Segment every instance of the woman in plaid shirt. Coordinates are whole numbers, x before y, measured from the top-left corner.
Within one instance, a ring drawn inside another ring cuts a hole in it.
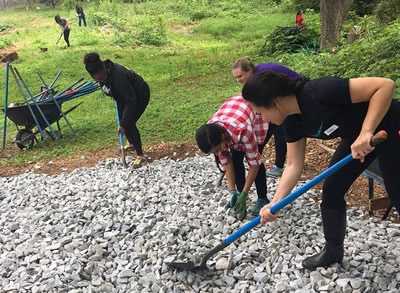
[[[260,115],[254,112],[250,104],[240,96],[235,96],[226,100],[219,109],[207,123],[199,128],[196,133],[196,141],[201,151],[207,154],[211,153],[215,154],[225,171],[228,187],[231,194],[231,198],[227,205],[227,208],[233,208],[241,220],[246,216],[246,201],[248,193],[253,183],[255,182],[258,196],[257,202],[251,210],[253,214],[258,215],[260,209],[269,202],[267,196],[266,173],[264,165],[261,159],[261,155],[264,147],[268,129],[268,122],[263,121]],[[249,166],[248,175],[245,176],[244,156]]]

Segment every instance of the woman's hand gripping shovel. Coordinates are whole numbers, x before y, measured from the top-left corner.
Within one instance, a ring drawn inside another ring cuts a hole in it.
[[[257,216],[227,237],[218,245],[203,255],[200,261],[196,263],[192,261],[184,262],[171,262],[167,264],[170,268],[179,270],[196,271],[207,269],[206,263],[211,257],[231,244],[236,240],[256,226],[260,223],[261,217]],[[330,167],[321,172],[321,173],[283,198],[272,206],[270,210],[272,214],[276,214],[280,210],[291,203],[301,195],[331,175],[335,173],[347,164],[353,160],[352,155],[350,154],[345,157]],[[375,146],[387,139],[387,133],[384,131],[380,131],[371,139],[371,146]]]
[[[117,103],[115,103],[115,113],[116,111],[115,117],[118,130],[118,136],[120,148],[121,158],[121,160],[125,168],[129,167],[126,161],[126,156],[124,144],[125,142],[124,134],[120,126],[120,116],[118,108]]]

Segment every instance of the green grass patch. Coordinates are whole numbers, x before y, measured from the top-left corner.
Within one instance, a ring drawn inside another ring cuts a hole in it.
[[[192,141],[196,128],[206,121],[225,98],[238,93],[240,89],[231,76],[230,67],[234,60],[242,56],[251,56],[256,62],[280,62],[312,77],[333,74],[346,76],[367,75],[373,74],[399,78],[396,68],[398,57],[398,26],[382,30],[382,37],[373,34],[371,39],[361,40],[351,45],[343,44],[336,54],[311,52],[281,53],[275,55],[257,56],[266,38],[277,26],[294,25],[294,12],[282,11],[276,8],[276,1],[251,0],[247,1],[207,0],[167,0],[121,3],[102,0],[85,7],[87,14],[88,27],[79,27],[74,11],[70,9],[10,10],[0,12],[2,23],[10,24],[14,28],[1,35],[1,39],[16,47],[19,57],[14,63],[33,92],[39,92],[40,82],[36,74],[40,72],[47,81],[51,81],[59,68],[63,72],[58,88],[63,88],[82,77],[89,79],[82,63],[84,54],[91,51],[98,51],[104,59],[108,58],[135,70],[149,82],[151,89],[151,101],[139,123],[144,143],[148,145],[162,142],[177,142]],[[66,109],[83,100],[82,105],[69,116],[74,128],[72,133],[62,121],[64,137],[56,142],[49,141],[36,145],[31,151],[16,152],[14,157],[1,159],[0,165],[13,164],[23,164],[30,161],[46,160],[118,145],[117,141],[113,101],[99,92],[62,105]],[[55,45],[60,32],[53,19],[56,12],[71,22],[71,48],[66,49],[62,39]],[[13,80],[10,85],[9,102],[21,101],[22,97]],[[12,143],[17,129],[9,123],[8,144]],[[318,15],[306,15],[306,20],[317,26]],[[4,90],[4,74],[0,75],[0,90]],[[49,48],[44,54],[39,48]],[[0,111],[1,130],[3,117]]]

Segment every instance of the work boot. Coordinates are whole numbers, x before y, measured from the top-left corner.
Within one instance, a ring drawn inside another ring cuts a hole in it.
[[[319,253],[305,259],[302,263],[303,267],[309,270],[314,270],[318,267],[327,267],[335,263],[341,264],[343,259],[344,251],[344,240],[346,228],[346,210],[337,210],[321,208],[321,211],[323,227],[326,243],[324,249]]]
[[[250,209],[250,213],[254,216],[258,216],[262,207],[263,207],[270,202],[267,197],[258,197],[256,202],[254,206]]]

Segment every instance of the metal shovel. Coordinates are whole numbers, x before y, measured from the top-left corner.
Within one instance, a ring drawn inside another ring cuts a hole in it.
[[[198,271],[207,269],[207,261],[215,254],[231,244],[236,240],[256,226],[260,223],[261,217],[257,216],[227,237],[218,245],[203,255],[199,263],[191,261],[185,262],[171,262],[166,264],[173,269],[191,271]],[[301,195],[331,175],[335,173],[347,164],[353,160],[352,155],[350,154],[323,171],[311,180],[296,189],[288,195],[272,206],[270,210],[272,214],[276,214],[280,210],[291,203]],[[380,131],[375,135],[371,141],[373,147],[387,139],[387,133],[384,131]]]

